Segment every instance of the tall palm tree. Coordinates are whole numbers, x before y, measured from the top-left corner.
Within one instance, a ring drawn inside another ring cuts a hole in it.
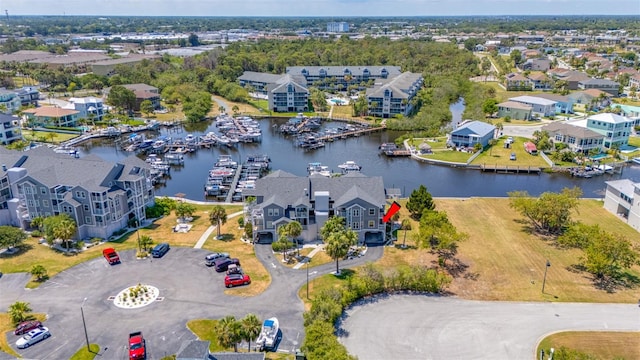
[[[26,320],[29,316],[28,317],[28,313],[32,311],[29,303],[25,302],[17,301],[9,306],[9,314],[13,323],[16,324]]]
[[[241,320],[242,334],[242,339],[248,342],[248,351],[251,352],[251,343],[252,339],[256,339],[260,333],[261,329],[261,322],[255,314],[248,314]]]
[[[405,248],[406,246],[406,237],[407,231],[412,229],[411,223],[410,219],[406,218],[402,220],[401,225],[401,230],[404,230],[404,234],[403,243],[402,247]]]
[[[240,322],[236,321],[235,316],[229,315],[219,321],[217,331],[218,332],[217,336],[219,344],[225,348],[234,347],[234,351],[237,352],[237,346],[238,342],[242,340],[241,332],[242,326]]]
[[[227,215],[225,210],[222,206],[218,205],[215,205],[209,214],[209,218],[212,225],[217,226],[217,238],[219,239],[221,236],[221,225],[226,223],[227,219]]]
[[[355,231],[346,227],[344,223],[345,218],[339,217],[333,217],[326,221],[320,232],[326,245],[325,248],[326,253],[332,258],[336,260],[336,274],[339,274],[339,259],[342,258],[348,254],[349,248],[357,243],[358,236]]]

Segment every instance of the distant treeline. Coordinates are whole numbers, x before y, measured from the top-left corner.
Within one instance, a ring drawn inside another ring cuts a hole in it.
[[[524,31],[556,31],[573,29],[578,31],[624,29],[634,36],[640,34],[640,17],[636,16],[472,16],[442,17],[348,17],[342,18],[330,17],[157,17],[113,16],[106,17],[90,16],[9,16],[8,25],[0,28],[0,35],[31,36],[38,34],[44,36],[91,33],[114,34],[132,32],[200,32],[230,29],[254,29],[264,31],[277,29],[287,31],[307,30],[313,32],[326,30],[327,21],[345,21],[351,25],[352,31],[363,32],[391,32],[402,29],[407,25],[413,27],[413,32],[422,32],[435,29],[450,30],[469,33],[474,32],[493,32],[516,33]]]

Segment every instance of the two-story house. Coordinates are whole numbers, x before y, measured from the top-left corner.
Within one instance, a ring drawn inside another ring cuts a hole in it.
[[[0,114],[0,144],[5,145],[9,144],[14,141],[23,139],[22,138],[20,123],[20,120],[17,116],[1,113]]]
[[[568,122],[552,122],[542,127],[542,130],[547,132],[554,143],[559,143],[566,144],[569,149],[573,152],[587,154],[593,149],[597,149],[599,153],[603,150],[604,135],[584,127],[574,125]]]
[[[579,82],[578,85],[578,89],[585,90],[592,89],[596,89],[607,93],[613,96],[618,96],[620,88],[620,83],[611,80],[605,79],[587,79]]]
[[[59,108],[59,107],[46,106],[46,107],[33,108],[24,110],[23,112],[27,119],[28,123],[32,126],[49,126],[70,127],[74,127],[78,125],[78,116],[79,112],[75,110]]]
[[[21,101],[21,106],[37,106],[37,103],[40,97],[40,92],[35,88],[26,86],[16,90],[16,94],[17,93]]]
[[[27,229],[34,217],[45,217],[67,213],[77,224],[76,240],[96,237],[109,238],[114,232],[127,226],[129,220],[135,218],[142,222],[145,218],[145,207],[154,205],[154,190],[149,178],[149,169],[145,162],[134,156],[130,156],[116,163],[107,162],[94,155],[78,158],[56,153],[45,147],[39,147],[24,152],[12,151],[0,147],[0,155],[3,165],[0,175],[0,225],[11,225]]]
[[[466,121],[462,123],[454,130],[450,133],[448,142],[457,147],[473,147],[477,144],[480,144],[483,148],[488,146],[490,140],[494,138],[496,128],[494,125],[479,121]]]
[[[610,149],[614,145],[621,147],[628,144],[628,140],[634,125],[635,121],[626,117],[611,113],[601,113],[587,117],[586,127],[605,136],[604,137],[603,147]]]
[[[544,98],[533,96],[519,96],[508,99],[511,101],[520,103],[531,106],[533,115],[541,117],[546,116],[551,116],[555,115],[556,111],[556,101],[550,100]]]
[[[304,241],[312,241],[319,238],[320,230],[329,217],[338,216],[346,218],[346,226],[358,234],[358,243],[383,243],[385,239],[385,225],[382,221],[385,208],[385,191],[382,177],[368,177],[360,173],[351,173],[338,177],[329,178],[317,175],[301,177],[279,170],[256,181],[255,189],[244,189],[243,198],[252,197],[256,200],[245,208],[245,219],[250,219],[253,226],[254,242],[269,242],[276,241],[279,226],[298,220],[304,230],[301,237]]]
[[[605,191],[604,208],[610,212],[622,218],[629,225],[640,232],[640,183],[635,183],[629,179],[606,181],[607,186]]]
[[[66,106],[64,108],[78,111],[77,118],[90,119],[94,121],[101,121],[104,114],[104,110],[103,99],[94,97],[90,97],[76,98],[74,97],[69,99],[69,104]]]
[[[0,87],[0,107],[5,107],[2,109],[0,109],[0,112],[3,112],[9,114],[13,113],[19,110],[22,105],[21,100],[16,91],[12,90],[8,90]]]
[[[308,111],[308,106],[309,90],[304,86],[298,83],[289,75],[284,75],[276,83],[267,85],[268,95],[268,105],[270,110],[277,112],[303,112]]]

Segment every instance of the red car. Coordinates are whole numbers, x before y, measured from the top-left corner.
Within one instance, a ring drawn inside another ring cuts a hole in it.
[[[29,321],[25,321],[20,323],[16,328],[14,332],[15,335],[22,335],[34,329],[38,328],[42,326],[41,322],[36,320],[33,320]]]
[[[243,285],[247,285],[251,283],[251,280],[248,274],[230,274],[225,277],[225,286],[229,288],[234,286]]]

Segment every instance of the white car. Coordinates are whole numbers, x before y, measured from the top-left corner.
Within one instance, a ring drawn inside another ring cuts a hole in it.
[[[51,336],[51,335],[47,327],[41,327],[30,331],[25,335],[17,340],[16,345],[19,349],[23,349],[28,347],[38,342]]]

